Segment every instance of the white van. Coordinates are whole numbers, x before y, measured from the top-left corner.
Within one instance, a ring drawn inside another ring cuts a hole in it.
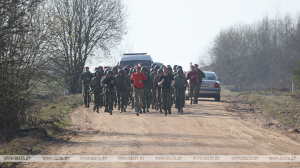
[[[142,63],[147,67],[151,66],[153,63],[153,61],[150,55],[147,55],[147,53],[126,53],[128,54],[123,54],[119,59],[118,65],[122,67],[126,67],[124,66],[129,65],[130,67],[134,67]]]

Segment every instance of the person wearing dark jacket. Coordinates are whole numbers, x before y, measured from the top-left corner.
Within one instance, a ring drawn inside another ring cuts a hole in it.
[[[105,95],[106,99],[105,112],[109,112],[111,116],[112,115],[114,99],[115,94],[116,90],[116,86],[118,85],[116,80],[114,76],[113,77],[113,72],[109,70],[107,73],[107,77],[104,78],[102,82],[103,87],[106,89]]]
[[[197,99],[198,95],[198,93],[196,89],[197,89],[197,85],[199,73],[196,71],[195,70],[193,65],[191,65],[191,70],[189,73],[188,71],[187,78],[189,81],[190,79],[189,84],[191,96],[191,103],[192,105],[192,100],[194,96],[194,100]],[[194,103],[195,105],[195,102]]]
[[[160,76],[158,86],[160,86],[162,89],[161,95],[162,99],[162,104],[164,112],[165,110],[165,115],[167,115],[167,113],[171,114],[172,100],[172,90],[174,87],[172,83],[172,82],[174,79],[173,75],[171,74],[169,74],[168,68],[164,67],[163,70],[164,74]]]
[[[194,65],[195,71],[197,71],[199,75],[198,77],[198,81],[196,87],[196,92],[199,93],[202,83],[202,78],[205,78],[205,73],[199,69],[198,68],[198,64],[196,64]],[[198,104],[198,94],[196,94],[196,96],[194,100],[194,104]]]

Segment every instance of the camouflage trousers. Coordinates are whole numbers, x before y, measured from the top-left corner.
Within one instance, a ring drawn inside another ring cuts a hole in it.
[[[152,88],[152,106],[155,106],[156,102],[156,97],[157,89],[154,85]]]
[[[89,103],[90,101],[89,90],[89,86],[83,86],[82,88],[82,92],[84,99],[84,103],[85,105]]]
[[[127,101],[128,99],[127,90],[125,89],[121,90],[118,90],[117,92],[118,104],[122,110],[124,107],[125,106],[127,106]]]
[[[106,104],[105,103],[106,107],[108,107],[109,110],[113,110],[113,106],[115,94],[115,92],[106,92],[105,94],[106,102],[105,100]]]
[[[140,112],[138,111],[142,108],[143,104],[144,88],[139,88],[141,89],[135,88],[134,89],[134,99],[135,111],[138,112]]]
[[[170,88],[166,89],[162,89],[161,96],[162,106],[163,110],[170,110],[172,106],[172,89]]]
[[[185,105],[185,89],[179,89],[176,93],[176,100],[177,108],[183,108]]]
[[[197,93],[197,90],[198,82],[191,82],[190,85],[190,93],[192,98],[193,96],[195,101],[198,97],[199,89]]]
[[[143,104],[143,109],[148,108],[149,108],[148,105],[150,105],[151,101],[150,102],[151,96],[151,89],[147,88],[144,88]]]
[[[201,86],[202,82],[197,82],[196,87],[196,91],[198,94],[196,96],[195,100],[199,99],[198,98],[198,96]],[[194,95],[194,97],[195,97],[195,96]]]
[[[100,107],[100,109],[103,105],[103,97],[101,93],[103,92],[101,91],[94,91],[94,104],[97,108]]]

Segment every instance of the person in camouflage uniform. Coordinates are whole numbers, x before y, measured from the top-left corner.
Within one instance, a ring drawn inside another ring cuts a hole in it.
[[[205,73],[203,73],[203,71],[199,69],[198,68],[198,64],[196,64],[194,65],[195,71],[197,71],[199,75],[198,78],[198,80],[196,88],[196,92],[199,93],[202,83],[202,78],[205,78]],[[197,98],[194,99],[194,104],[198,104],[198,95],[197,93]]]
[[[161,94],[162,102],[162,106],[165,112],[165,115],[167,115],[167,111],[170,115],[171,114],[172,100],[172,89],[174,88],[172,82],[173,84],[174,77],[168,72],[168,68],[165,67],[163,70],[164,74],[160,76],[158,86],[161,86],[162,90]]]
[[[187,83],[187,79],[184,77],[182,69],[179,69],[178,71],[178,75],[175,77],[174,82],[174,86],[176,93],[177,91],[176,97],[177,95],[176,100],[176,102],[178,110],[178,113],[183,113],[183,108],[185,104],[185,94]]]
[[[122,69],[124,70],[124,74],[129,84],[129,86],[126,91],[125,100],[124,104],[125,104],[124,112],[126,112],[127,105],[129,105],[129,100],[131,100],[131,96],[130,93],[132,90],[130,86],[130,82],[131,84],[130,79],[129,70],[127,66],[126,66]]]
[[[146,111],[149,112],[150,104],[151,103],[150,99],[151,91],[153,84],[153,80],[149,73],[149,69],[148,71],[147,67],[142,67],[142,71],[146,76],[147,82],[144,86],[144,90],[143,103],[143,112],[145,113]],[[147,110],[144,109],[148,108],[147,109]]]
[[[156,104],[156,96],[157,90],[155,86],[155,83],[153,83],[152,92],[152,109],[154,109],[154,107]],[[154,69],[153,67],[154,70],[151,74],[152,79],[155,80],[153,79],[157,76],[158,72],[157,74],[159,68],[161,68],[159,66],[155,65]]]
[[[177,72],[178,68],[177,67],[179,66],[175,65],[173,67],[173,75],[174,77],[177,76]]]
[[[127,106],[125,106],[127,98],[126,96],[128,95],[126,95],[129,85],[130,87],[130,84],[127,77],[124,74],[124,70],[120,69],[119,72],[119,74],[115,77],[117,82],[117,90],[118,106],[118,111],[119,109],[121,113],[125,111],[126,111],[125,108]]]
[[[155,102],[156,100],[155,108],[158,112],[159,109],[162,114],[161,103],[161,88],[162,87],[158,86],[159,79],[162,74],[163,74],[163,70],[161,69],[159,69],[158,72],[158,74],[154,77],[153,84],[155,87],[155,91],[157,91],[157,96],[154,98],[156,98]]]
[[[94,112],[96,109],[98,114],[99,112],[99,107],[101,108],[103,106],[102,93],[102,89],[101,80],[100,71],[97,70],[95,73],[95,77],[93,78],[92,78],[90,86],[91,87],[90,94],[91,97],[93,93],[94,95],[94,110],[93,108]]]
[[[93,79],[93,74],[89,71],[89,67],[86,66],[85,68],[85,72],[82,73],[80,78],[82,82],[82,91],[84,99],[85,108],[89,108],[89,100],[90,102],[89,89],[90,91],[89,87],[92,77]]]
[[[116,87],[118,84],[114,76],[113,77],[113,72],[109,70],[107,73],[107,76],[103,79],[102,84],[102,86],[106,88],[105,91],[106,102],[105,107],[105,112],[109,112],[111,116],[112,115],[114,99]]]

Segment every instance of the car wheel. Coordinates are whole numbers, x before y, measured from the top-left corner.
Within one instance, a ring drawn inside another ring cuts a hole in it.
[[[215,97],[215,101],[220,101],[220,94]]]

